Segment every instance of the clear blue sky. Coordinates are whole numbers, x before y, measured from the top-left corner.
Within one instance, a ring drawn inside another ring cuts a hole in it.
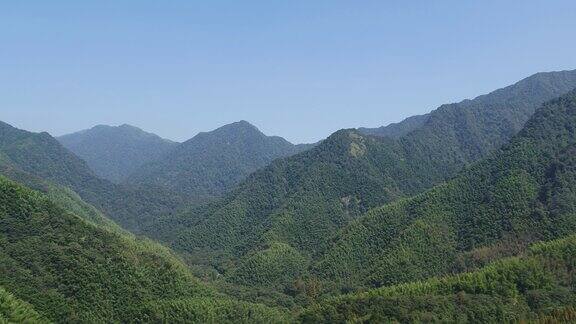
[[[194,135],[240,119],[249,120],[267,134],[282,136],[293,142],[310,142],[318,140],[341,128],[385,125],[411,115],[428,112],[441,104],[471,98],[509,84],[539,71],[576,69],[576,1],[496,0],[489,1],[279,0],[161,0],[88,0],[6,0],[0,2],[0,119],[21,128],[59,135],[101,124],[115,125],[129,123],[171,139],[184,140]]]

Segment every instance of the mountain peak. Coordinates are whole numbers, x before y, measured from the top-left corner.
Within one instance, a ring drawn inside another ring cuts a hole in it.
[[[281,137],[267,136],[250,123],[244,120],[240,120],[223,126],[213,131],[200,133],[180,145],[161,160],[156,163],[149,163],[133,174],[127,181],[132,184],[155,186],[160,186],[172,191],[183,192],[189,197],[209,197],[218,196],[228,191],[253,172],[269,164],[275,159],[296,154],[310,146],[295,146]]]
[[[260,132],[260,130],[255,126],[249,122],[245,120],[239,120],[241,121],[234,122],[223,126],[218,129],[224,129],[229,128],[227,129],[253,130]]]
[[[125,123],[120,125],[119,124],[118,128],[129,129],[141,130],[142,131],[141,129],[135,126],[133,126]]]
[[[101,177],[114,182],[119,182],[145,163],[158,159],[174,147],[176,143],[163,139],[157,135],[145,131],[132,125],[124,124],[118,126],[98,125],[88,129],[57,138],[64,146],[86,161],[91,168]]]
[[[143,133],[149,134],[140,128],[125,123],[120,125],[116,126],[107,125],[103,124],[96,125],[89,129],[83,130],[76,133],[86,133],[92,131],[125,131]],[[66,136],[68,135],[63,135]]]
[[[243,126],[248,126],[255,127],[254,125],[249,122],[245,120],[241,120],[233,123],[232,124],[242,125]]]
[[[247,136],[252,137],[256,136],[263,137],[268,137],[263,133],[255,126],[244,120],[233,122],[234,123],[227,124],[216,129],[211,131],[198,133],[198,135],[187,141],[188,142],[194,141],[194,140],[199,138],[216,137],[230,138],[243,137]]]

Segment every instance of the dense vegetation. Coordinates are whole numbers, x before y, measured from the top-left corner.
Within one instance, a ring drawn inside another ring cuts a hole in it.
[[[576,235],[567,238],[547,243],[539,243],[532,247],[526,255],[497,261],[479,270],[472,272],[383,288],[331,299],[312,307],[302,314],[300,320],[305,323],[366,322],[393,322],[410,323],[414,322],[501,323],[527,321],[540,321],[544,323],[571,322],[576,321]]]
[[[56,204],[60,207],[73,213],[81,218],[97,225],[105,227],[111,230],[121,230],[119,226],[104,215],[97,209],[84,201],[73,191],[70,188],[59,185],[32,175],[21,170],[7,162],[0,159],[0,173],[6,177],[27,187],[42,192],[47,196]]]
[[[89,168],[84,161],[75,156],[47,133],[33,133],[17,129],[7,124],[0,122],[0,165],[4,166],[0,171],[10,177],[15,172],[24,173],[70,189],[79,195],[83,200],[97,208],[125,228],[133,231],[137,231],[141,222],[147,219],[174,212],[183,202],[178,195],[166,192],[158,188],[143,188],[137,190],[114,184],[106,180],[98,178]]]
[[[48,323],[48,321],[44,319],[34,310],[32,306],[18,299],[1,287],[0,288],[0,323],[4,324],[13,323]]]
[[[545,239],[550,239],[576,232],[576,195],[573,190],[576,186],[576,91],[549,103],[539,110],[522,131],[502,150],[468,170],[454,180],[418,196],[376,209],[344,228],[315,269],[317,273],[330,281],[338,282],[343,286],[378,286],[416,280],[457,270],[464,270],[485,259],[515,252],[528,242]]]
[[[183,194],[190,199],[198,200],[219,196],[228,191],[253,172],[267,165],[276,158],[290,156],[308,148],[307,145],[294,145],[279,137],[269,137],[260,132],[257,128],[245,121],[240,121],[217,129],[211,132],[201,133],[180,145],[160,160],[146,164],[129,177],[128,184],[143,187],[160,187]]]
[[[68,149],[86,162],[91,169],[100,177],[118,183],[146,163],[157,160],[178,144],[161,138],[154,134],[145,132],[138,128],[128,125],[123,125],[115,127],[102,125],[98,125],[90,129],[59,137],[58,140]]]
[[[539,105],[576,87],[576,71],[535,75],[512,86],[459,104],[446,105],[429,114],[421,126],[398,138],[365,136],[354,130],[343,130],[334,134],[313,149],[289,158],[274,161],[270,166],[253,174],[232,193],[215,203],[180,214],[161,218],[145,229],[145,233],[166,242],[186,255],[189,262],[213,267],[232,281],[246,283],[245,278],[256,275],[279,279],[275,282],[256,277],[252,285],[264,284],[273,287],[283,284],[290,273],[302,273],[305,269],[304,262],[293,263],[300,269],[276,269],[280,272],[271,273],[267,262],[254,262],[258,253],[282,263],[289,259],[315,260],[329,247],[333,234],[370,209],[420,192],[453,176],[470,163],[485,156],[505,143],[518,132]],[[270,254],[269,249],[276,242],[289,246]],[[238,269],[245,269],[251,276],[239,275]]]
[[[293,318],[286,312],[259,304],[253,304],[231,299],[196,298],[194,299],[181,299],[151,303],[143,312],[149,322],[156,323],[242,323],[248,324],[257,323],[286,323],[293,322]]]
[[[17,298],[30,304],[43,316],[54,321],[69,321],[90,322],[171,320],[180,314],[171,308],[179,309],[186,318],[209,319],[220,321],[261,321],[272,316],[281,316],[281,312],[261,306],[230,300],[218,295],[191,275],[186,267],[166,249],[156,244],[92,225],[59,207],[43,195],[20,186],[4,178],[0,178],[0,286],[6,288]]]

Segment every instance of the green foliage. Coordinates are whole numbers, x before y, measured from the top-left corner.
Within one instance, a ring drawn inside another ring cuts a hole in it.
[[[197,298],[195,299],[183,299],[171,301],[165,301],[158,303],[153,303],[144,311],[147,321],[155,323],[259,323],[287,323],[291,322],[290,316],[285,312],[272,308],[261,305],[256,305],[229,299],[222,299],[218,300],[203,298]]]
[[[120,230],[119,226],[114,223],[93,206],[86,203],[74,192],[69,188],[61,186],[27,173],[15,167],[7,160],[4,161],[0,160],[0,173],[6,177],[30,188],[41,192],[45,194],[55,203],[64,209],[70,211],[76,215],[86,220],[98,225],[103,226],[109,229]]]
[[[0,323],[4,324],[13,323],[50,323],[43,318],[34,310],[32,306],[16,298],[0,286]]]
[[[37,310],[52,320],[62,319],[88,321],[137,318],[134,309],[140,302],[157,298],[204,295],[209,294],[209,290],[201,286],[174,257],[164,250],[151,244],[93,226],[59,208],[45,197],[2,179],[0,183],[0,283],[18,297],[34,305]]]
[[[262,286],[274,286],[278,289],[282,289],[292,283],[294,279],[303,275],[307,268],[307,260],[298,253],[298,251],[286,244],[280,243],[272,243],[270,246],[260,251],[255,252],[248,256],[241,264],[231,275],[231,280],[238,283],[249,286],[253,285]]]
[[[556,238],[576,232],[576,196],[574,192],[576,180],[576,91],[550,102],[540,109],[521,132],[502,150],[466,171],[453,180],[416,197],[391,204],[371,211],[342,230],[332,246],[315,267],[315,273],[327,280],[339,282],[339,286],[380,286],[422,279],[435,275],[441,275],[457,268],[463,257],[478,249],[493,246],[494,255],[498,257],[498,251],[514,251],[517,247],[536,240]]]
[[[67,148],[86,162],[91,169],[100,177],[118,183],[125,179],[133,172],[146,163],[157,160],[179,144],[161,138],[154,134],[145,132],[138,128],[128,125],[123,125],[115,127],[100,125],[90,129],[59,137],[58,140]]]
[[[223,308],[221,298],[191,275],[188,269],[167,249],[149,241],[135,238],[117,231],[110,231],[87,222],[59,207],[43,195],[20,186],[4,178],[0,178],[0,285],[6,288],[18,298],[32,305],[40,314],[53,321],[103,322],[108,321],[150,321],[142,305],[153,305],[167,300],[204,298],[203,307],[209,307],[209,301],[213,300],[215,308]],[[250,305],[244,303],[237,311],[251,314]],[[253,305],[255,314],[262,311],[261,306]]]
[[[479,323],[533,321],[539,320],[560,321],[567,319],[575,319],[576,293],[574,289],[576,281],[576,235],[548,243],[541,243],[532,248],[526,256],[498,261],[486,267],[474,272],[388,287],[326,300],[302,313],[299,320],[306,323],[363,322],[456,322],[460,323],[471,322]]]

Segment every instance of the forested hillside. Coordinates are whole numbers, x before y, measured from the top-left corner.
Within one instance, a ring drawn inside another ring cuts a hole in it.
[[[66,135],[57,138],[65,147],[82,159],[87,162],[88,166],[100,177],[116,183],[120,182],[137,169],[146,163],[157,160],[177,145],[177,143],[161,138],[154,134],[148,133],[136,127],[124,124],[116,127],[99,125],[89,129]]]
[[[70,189],[76,193],[85,201],[93,205],[126,229],[137,231],[140,223],[145,220],[173,212],[182,202],[179,196],[173,193],[167,193],[158,188],[143,188],[138,190],[114,184],[106,180],[98,178],[89,168],[85,162],[66,149],[56,140],[47,133],[33,133],[18,129],[4,123],[0,122],[0,165],[4,165],[1,171],[10,177],[10,173],[22,172],[48,181]]]
[[[227,192],[253,172],[268,165],[275,159],[292,155],[310,147],[305,145],[296,146],[279,137],[270,137],[265,135],[252,125],[244,121],[240,121],[217,129],[211,132],[201,133],[189,140],[179,145],[168,154],[158,161],[147,164],[130,176],[126,183],[140,187],[159,187],[183,194],[189,199],[196,200],[220,196]]]
[[[192,276],[184,265],[166,249],[154,243],[104,229],[91,224],[57,206],[45,196],[0,177],[0,286],[8,290],[13,296],[0,289],[0,314],[10,319],[41,318],[33,312],[32,307],[42,316],[56,322],[101,322],[182,321],[194,320],[198,322],[268,322],[274,319],[283,320],[283,312],[262,306],[234,301],[219,295]],[[16,299],[26,302],[30,307]]]
[[[455,271],[469,270],[497,258],[518,253],[530,242],[557,238],[576,232],[576,90],[543,106],[513,140],[500,151],[466,171],[460,176],[425,193],[371,211],[342,230],[314,270],[317,275],[341,287],[375,287],[422,279]]]
[[[443,106],[431,113],[421,126],[398,138],[365,136],[354,130],[343,130],[334,134],[313,149],[289,158],[277,160],[268,167],[253,174],[232,193],[205,208],[196,208],[189,212],[171,217],[165,217],[147,227],[146,233],[169,243],[193,262],[214,267],[234,282],[283,289],[293,283],[294,275],[305,273],[310,261],[316,259],[330,244],[334,233],[370,209],[423,191],[452,177],[469,164],[485,156],[505,143],[520,130],[536,108],[546,101],[563,94],[576,87],[576,71],[537,74],[514,85],[462,103]],[[293,264],[295,268],[285,267],[275,268],[268,265],[275,264]]]
[[[479,270],[473,272],[373,290],[363,293],[349,295],[328,300],[310,308],[299,317],[302,323],[385,322],[413,323],[418,322],[483,323],[532,322],[543,323],[572,323],[576,321],[576,293],[574,289],[576,282],[576,235],[567,238],[546,243],[540,243],[530,248],[526,255],[497,261]]]
[[[47,319],[44,319],[34,310],[32,306],[16,298],[0,286],[0,323],[29,323],[33,324],[40,323],[48,323]]]
[[[43,179],[25,172],[5,161],[0,161],[0,173],[6,177],[29,188],[36,190],[43,193],[47,196],[56,204],[62,208],[72,212],[76,215],[94,224],[105,227],[112,230],[120,230],[119,226],[107,217],[100,211],[91,205],[82,200],[75,192],[68,188]]]

